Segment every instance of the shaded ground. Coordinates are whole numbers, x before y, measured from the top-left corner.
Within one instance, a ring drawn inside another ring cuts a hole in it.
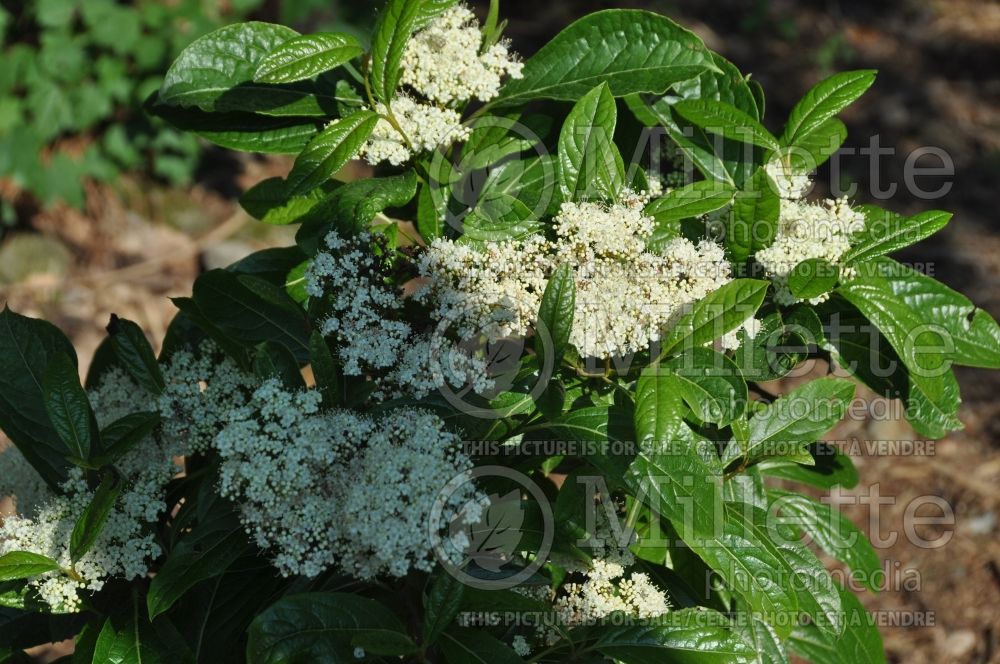
[[[954,160],[956,174],[949,194],[928,202],[903,192],[879,204],[903,213],[939,207],[956,213],[947,230],[902,258],[929,266],[937,277],[965,293],[995,316],[1000,316],[1000,227],[995,219],[997,187],[1000,178],[1000,2],[969,0],[794,1],[786,0],[567,1],[546,3],[523,0],[504,0],[504,10],[511,18],[509,33],[520,51],[528,53],[573,18],[604,7],[646,7],[674,16],[764,85],[769,101],[766,123],[774,130],[800,95],[821,77],[836,70],[873,67],[881,70],[875,88],[844,117],[851,132],[847,147],[863,148],[874,133],[898,154],[883,158],[880,184],[902,183],[905,158],[916,148],[929,145],[944,148]],[[72,336],[85,364],[103,336],[103,327],[112,312],[138,321],[158,343],[175,309],[167,297],[186,295],[201,268],[225,264],[261,247],[290,242],[290,234],[249,221],[234,203],[233,194],[263,178],[287,170],[287,163],[240,158],[206,163],[200,183],[189,191],[169,191],[124,179],[115,190],[93,190],[85,212],[62,210],[37,215],[29,232],[9,233],[0,244],[0,299],[22,313],[49,318]],[[908,580],[919,569],[919,589],[900,587],[862,596],[870,609],[934,619],[934,627],[883,627],[886,648],[894,662],[1000,662],[1000,546],[996,521],[1000,503],[1000,375],[964,369],[959,374],[965,401],[960,415],[967,429],[933,446],[933,455],[869,455],[857,446],[861,483],[850,495],[863,495],[876,483],[882,496],[895,497],[896,504],[882,509],[875,524],[864,507],[844,507],[869,532],[898,531],[898,542],[879,551],[889,570]],[[918,526],[917,533],[928,539],[955,531],[947,545],[932,549],[911,545],[902,529],[907,505],[919,495],[941,496],[956,510],[956,526]],[[912,431],[897,421],[866,417],[846,422],[835,434],[842,440],[913,440]],[[867,159],[845,156],[842,183],[859,183],[858,200],[866,200],[872,179]],[[927,190],[938,188],[942,179],[927,178],[919,183]],[[224,174],[239,171],[234,183]]]

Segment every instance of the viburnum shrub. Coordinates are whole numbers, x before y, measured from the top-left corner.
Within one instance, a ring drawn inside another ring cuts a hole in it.
[[[847,455],[821,440],[850,410],[857,379],[878,395],[899,400],[916,431],[934,438],[960,427],[954,365],[1000,367],[1000,328],[962,295],[886,256],[939,230],[950,217],[941,211],[905,216],[848,201],[808,199],[811,172],[842,145],[846,131],[836,115],[874,83],[874,71],[840,73],[818,84],[794,107],[779,137],[764,128],[762,89],[688,31],[653,12],[613,10],[585,16],[523,62],[504,38],[495,1],[484,23],[453,0],[389,0],[367,46],[338,32],[301,35],[284,26],[250,22],[225,27],[192,43],[174,63],[149,108],[182,128],[233,149],[297,155],[288,177],[266,180],[244,194],[243,207],[266,224],[298,224],[296,246],[263,251],[199,277],[171,325],[158,358],[136,324],[115,317],[81,387],[74,348],[53,325],[5,310],[0,316],[0,424],[15,446],[3,454],[2,492],[15,496],[17,512],[0,525],[0,637],[9,656],[37,643],[76,637],[74,662],[600,662],[786,662],[788,650],[816,662],[884,662],[879,633],[855,596],[827,573],[808,540],[852,569],[851,579],[874,590],[880,585],[880,558],[861,533],[833,507],[780,486],[852,487],[859,478]],[[331,177],[355,157],[371,164],[373,175],[345,183]],[[778,398],[761,385],[794,373],[812,377]]]

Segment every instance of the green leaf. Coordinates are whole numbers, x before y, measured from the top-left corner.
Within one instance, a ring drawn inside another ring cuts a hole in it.
[[[840,511],[802,495],[786,491],[772,490],[768,492],[775,500],[771,508],[789,516],[781,522],[800,528],[822,549],[861,575],[860,580],[872,591],[878,591],[877,579],[882,571],[879,556],[863,533]]]
[[[121,365],[138,384],[154,395],[161,394],[165,386],[165,382],[153,351],[141,328],[135,323],[112,314],[107,330],[112,340],[112,346]]]
[[[287,348],[273,341],[266,341],[256,346],[253,364],[254,374],[263,381],[275,377],[288,389],[304,389],[305,385],[298,361]]]
[[[617,97],[642,92],[662,93],[671,85],[715,68],[710,53],[697,36],[665,17],[647,11],[614,9],[593,13],[571,24],[524,63],[523,78],[509,80],[502,89],[496,104],[509,105],[542,98],[575,101],[601,83],[607,83],[612,95]]]
[[[239,275],[223,270],[213,270],[205,273],[194,282],[194,302],[211,323],[227,336],[243,344],[254,346],[265,341],[274,341],[286,347],[300,361],[307,361],[309,330],[304,313],[294,301],[282,289],[263,280],[249,275]]]
[[[318,123],[313,118],[290,117],[268,117],[244,113],[213,113],[161,104],[147,103],[147,110],[152,114],[165,120],[178,130],[193,133],[216,145],[235,150],[273,154],[298,154],[319,132]]]
[[[768,282],[754,279],[737,279],[726,284],[694,304],[690,311],[679,319],[674,326],[665,336],[661,344],[660,358],[665,356],[680,346],[684,349],[705,345],[739,326],[760,307],[768,286]]]
[[[561,363],[562,357],[568,345],[573,323],[575,307],[575,275],[572,267],[568,264],[562,264],[554,270],[543,293],[538,315],[539,333],[536,337],[536,352],[539,357],[539,366],[546,367],[551,360],[552,373],[557,371]]]
[[[284,178],[274,177],[260,182],[245,192],[240,198],[240,204],[248,214],[267,224],[274,225],[287,225],[296,223],[340,185],[331,181],[298,196],[289,195],[289,188]]]
[[[425,610],[423,625],[423,637],[422,641],[425,645],[433,644],[444,631],[453,623],[461,608],[465,585],[449,573],[445,572],[438,575],[432,582],[424,603]]]
[[[810,382],[788,393],[751,418],[747,448],[744,452],[744,457],[752,462],[767,456],[797,456],[804,452],[804,448],[832,429],[845,415],[855,392],[854,382],[836,377],[825,377]]]
[[[628,624],[598,628],[598,637],[593,647],[607,657],[625,664],[657,664],[664,662],[683,664],[725,664],[748,663],[754,661],[754,654],[749,645],[742,640],[727,626],[723,615],[706,609],[689,608],[670,612],[660,617],[641,621],[641,624]]]
[[[864,212],[866,219],[865,229],[853,238],[851,247],[842,258],[844,264],[851,265],[865,262],[876,257],[885,255],[918,242],[942,229],[950,221],[952,214],[941,211],[932,211],[924,212],[908,218],[871,206],[864,206],[859,210]]]
[[[508,646],[483,630],[477,630],[469,628],[453,627],[442,635],[439,644],[448,664],[523,664],[524,660],[520,657]]]
[[[801,174],[810,173],[826,162],[830,157],[838,151],[845,141],[847,136],[847,129],[843,122],[834,117],[827,120],[806,136],[799,139],[796,145],[781,151],[781,155],[786,157],[792,173]]]
[[[332,69],[362,54],[363,49],[357,39],[351,35],[343,33],[320,32],[296,37],[282,43],[276,48],[268,53],[258,64],[253,78],[257,82],[280,84],[305,80]]]
[[[742,143],[749,143],[776,152],[780,147],[777,140],[760,122],[743,111],[724,102],[707,98],[705,99],[688,99],[677,102],[673,107],[681,116],[697,126],[724,137]]]
[[[723,426],[744,415],[748,398],[747,386],[735,364],[728,357],[709,348],[694,348],[661,364],[677,378],[676,386],[682,399],[700,420]]]
[[[787,459],[777,458],[766,459],[755,467],[764,474],[829,490],[837,485],[848,489],[856,486],[859,480],[858,472],[850,458],[834,446],[824,442],[818,442],[810,446],[809,451],[814,465],[803,465]]]
[[[372,37],[370,70],[372,91],[378,100],[388,104],[394,97],[401,75],[400,66],[405,49],[421,11],[423,0],[388,0],[378,17]]]
[[[64,353],[55,356],[48,362],[43,375],[42,386],[45,408],[56,431],[72,455],[83,462],[89,458],[91,451],[99,442],[94,440],[96,425],[86,392],[81,385],[77,367],[72,358]]]
[[[802,261],[796,265],[788,275],[788,286],[793,296],[801,300],[808,300],[828,293],[835,287],[840,275],[839,267],[831,264],[822,258],[813,258]]]
[[[55,356],[66,354],[72,359],[76,357],[74,349],[66,337],[54,326],[47,322],[18,315],[6,307],[0,313],[0,427],[29,462],[51,487],[55,488],[65,480],[68,465],[65,445],[53,425],[46,409],[42,386],[46,366]]]
[[[292,661],[311,661],[346,662],[355,661],[353,638],[363,635],[369,639],[380,634],[389,639],[396,640],[406,632],[393,613],[374,600],[347,593],[317,592],[284,597],[269,607],[255,618],[248,632],[247,664],[277,664]]]
[[[166,612],[199,582],[220,576],[239,558],[249,550],[251,546],[239,520],[228,504],[219,498],[209,504],[199,500],[193,509],[204,510],[197,523],[191,531],[185,534],[169,553],[165,561],[151,581],[146,599],[146,604],[150,617],[154,618]],[[200,499],[204,497],[204,490],[195,496]]]
[[[755,381],[766,381],[778,379],[790,373],[798,364],[806,359],[809,348],[809,343],[818,344],[819,340],[814,338],[810,339],[808,331],[791,316],[784,317],[782,313],[774,312],[760,319],[760,328],[752,339],[744,337],[733,358],[746,380]]]
[[[707,463],[703,444],[682,421],[684,411],[679,394],[677,376],[652,367],[644,370],[637,382],[634,420],[636,437],[640,452],[628,470],[625,481],[637,495],[643,495],[653,508],[669,520],[682,535],[704,536],[712,532],[715,524],[715,502],[721,495],[721,479],[718,467]]]
[[[352,158],[366,141],[376,125],[378,118],[377,114],[367,111],[359,111],[349,116],[335,121],[309,142],[302,152],[297,158],[287,178],[288,195],[299,196],[323,184]]]
[[[835,74],[811,88],[792,110],[781,139],[783,145],[797,145],[843,109],[860,97],[874,82],[876,74],[875,70],[859,70]]]
[[[414,30],[421,29],[443,13],[457,4],[458,0],[423,0],[414,25]]]
[[[723,208],[732,201],[735,190],[724,183],[713,180],[702,180],[674,190],[648,204],[644,213],[655,220],[657,227],[684,219],[699,216]]]
[[[790,664],[781,640],[772,627],[758,617],[750,616],[741,626],[741,634],[756,652],[756,657],[753,664]],[[740,617],[747,618],[742,613]]]
[[[410,170],[391,177],[367,178],[348,183],[340,187],[301,218],[301,226],[296,236],[296,242],[309,257],[315,255],[323,244],[326,235],[335,228],[349,235],[366,230],[376,215],[387,208],[407,205],[416,194],[417,180],[414,171]]]
[[[186,660],[173,648],[168,645],[146,615],[140,602],[134,599],[104,621],[95,643],[92,661],[113,664],[171,664],[190,661],[189,655]]]
[[[42,555],[25,551],[13,551],[0,557],[0,581],[6,581],[24,579],[59,570],[59,564],[54,560]]]
[[[772,245],[777,229],[781,201],[776,188],[766,171],[762,168],[757,170],[745,188],[735,194],[732,213],[728,223],[725,244],[734,262],[741,263],[760,250]]]
[[[161,423],[161,416],[156,412],[140,412],[127,415],[109,424],[102,430],[100,435],[104,452],[94,460],[94,465],[110,465],[148,437]]]
[[[101,533],[109,515],[122,491],[122,485],[112,473],[105,476],[95,492],[91,502],[75,523],[70,540],[70,552],[72,564],[78,562],[92,547]]]
[[[311,86],[285,87],[253,82],[253,78],[259,64],[270,51],[300,35],[295,30],[281,25],[258,22],[245,22],[222,27],[196,40],[184,49],[168,70],[160,87],[158,101],[163,104],[186,107],[195,106],[206,111],[257,112],[276,115],[324,115],[323,111]]]
[[[341,379],[340,370],[328,344],[322,334],[317,331],[313,331],[310,337],[310,355],[311,365],[316,385],[322,395],[324,405],[329,408],[340,404],[342,400],[341,389]]]
[[[574,106],[563,124],[558,143],[558,155],[560,188],[564,200],[573,201],[591,198],[615,199],[624,184],[624,162],[613,140],[617,118],[616,104],[607,83],[602,83],[582,97]]]
[[[789,587],[795,584],[789,577],[789,569],[781,554],[771,542],[761,539],[759,532],[748,523],[734,506],[727,505],[723,513],[721,528],[711,537],[685,540],[689,547],[723,579],[731,590],[743,598],[758,615],[769,623],[781,637],[787,637],[798,617],[799,603],[796,592]]]
[[[885,664],[886,660],[883,648],[881,636],[874,620],[850,591],[842,589],[840,593],[844,616],[843,621],[846,626],[843,634],[836,637],[823,633],[814,625],[802,625],[797,628],[789,640],[790,649],[816,664]]]

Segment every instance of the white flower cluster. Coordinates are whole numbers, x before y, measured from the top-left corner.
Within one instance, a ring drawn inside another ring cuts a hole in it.
[[[510,55],[508,44],[503,42],[492,45],[482,53],[482,34],[476,17],[467,6],[457,5],[444,13],[414,35],[407,44],[402,63],[402,82],[411,87],[429,100],[446,105],[473,99],[488,101],[497,96],[503,77],[521,78],[523,65]]]
[[[654,221],[642,213],[649,196],[626,192],[621,201],[611,205],[592,202],[564,203],[554,221],[556,240],[552,243],[537,235],[525,240],[486,243],[482,248],[446,240],[437,240],[419,260],[420,273],[430,281],[417,296],[435,305],[435,318],[457,322],[460,335],[484,334],[491,338],[527,334],[536,315],[547,280],[557,264],[569,264],[575,269],[576,305],[570,341],[582,355],[602,358],[629,354],[645,349],[676,321],[687,307],[731,280],[731,271],[721,246],[708,240],[695,244],[683,238],[673,239],[657,252],[646,249]]]
[[[775,239],[772,245],[757,252],[754,257],[764,268],[776,287],[775,300],[778,304],[789,305],[798,302],[788,288],[788,275],[797,264],[807,259],[820,258],[835,265],[849,248],[852,235],[864,228],[865,218],[863,214],[852,209],[846,198],[815,203],[797,200],[783,200]],[[814,305],[828,298],[824,295],[810,300]]]
[[[584,583],[566,583],[553,604],[560,624],[569,627],[597,624],[614,613],[620,613],[632,618],[649,619],[664,615],[670,610],[670,604],[664,592],[656,586],[645,573],[633,572],[626,576],[626,567],[619,562],[594,558]]]
[[[16,511],[22,515],[30,513],[36,507],[53,495],[52,491],[19,450],[12,444],[0,450],[0,497],[9,497],[13,499]]]
[[[376,110],[382,115],[368,140],[360,151],[360,155],[373,166],[385,161],[395,166],[405,163],[416,153],[433,150],[439,146],[445,146],[468,138],[471,130],[462,124],[460,114],[454,110],[416,101],[408,96],[399,95],[388,106],[380,104]],[[388,118],[392,117],[398,125],[398,130]]]
[[[372,135],[361,150],[361,156],[373,165],[386,161],[397,166],[409,160],[414,154],[467,139],[471,131],[461,123],[461,114],[453,108],[456,104],[474,99],[487,101],[497,96],[503,77],[521,78],[523,65],[510,53],[508,43],[497,43],[483,50],[483,37],[474,14],[465,5],[458,5],[445,12],[411,37],[407,44],[401,64],[401,83],[412,91],[398,94],[389,104],[379,104],[375,110],[381,115]]]
[[[109,514],[102,530],[93,546],[74,564],[70,557],[70,539],[75,524],[93,498],[93,492],[89,489],[82,470],[75,468],[70,471],[70,477],[61,487],[62,495],[52,495],[29,516],[18,515],[5,518],[0,526],[0,555],[16,551],[26,551],[49,557],[60,565],[61,570],[32,578],[28,583],[54,611],[75,612],[81,608],[80,591],[99,591],[109,577],[134,578],[144,576],[148,571],[148,561],[161,552],[149,528],[165,508],[159,486],[155,493],[149,493],[150,483],[140,481],[128,487],[119,497]]]
[[[780,197],[787,200],[799,200],[809,191],[812,181],[808,175],[795,172],[790,165],[779,157],[775,157],[765,166],[765,170],[774,184]]]
[[[232,412],[230,423],[216,438],[215,446],[222,458],[219,492],[240,505],[241,519],[260,547],[274,551],[274,564],[284,574],[315,576],[332,566],[361,579],[383,574],[403,577],[409,569],[431,570],[434,552],[428,519],[439,492],[452,478],[470,471],[472,462],[460,451],[458,437],[445,431],[442,420],[431,414],[414,410],[397,410],[375,420],[347,411],[319,412],[320,396],[314,391],[289,392],[273,379],[258,388],[249,404]],[[477,497],[470,481],[446,500],[453,514]],[[456,550],[462,550],[467,543],[451,542]]]
[[[389,269],[381,257],[387,249],[373,245],[373,237],[365,233],[349,238],[332,231],[326,238],[326,250],[317,254],[306,276],[306,288],[311,297],[325,298],[331,314],[322,323],[322,334],[336,338],[338,358],[346,376],[370,376],[380,386],[378,397],[422,396],[445,385],[456,387],[473,386],[478,393],[493,386],[487,375],[487,365],[483,360],[465,351],[437,332],[423,333],[416,331],[403,318],[404,299],[398,289],[388,283]]]

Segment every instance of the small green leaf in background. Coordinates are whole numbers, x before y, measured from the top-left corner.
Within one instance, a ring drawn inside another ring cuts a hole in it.
[[[162,392],[165,386],[165,382],[153,351],[141,328],[135,323],[112,314],[107,330],[112,339],[112,345],[121,364],[128,372],[141,386],[154,395]]]
[[[563,124],[558,143],[558,155],[560,188],[564,200],[573,201],[594,198],[614,199],[623,187],[625,170],[622,158],[613,140],[617,118],[616,104],[606,83],[602,83],[582,97],[572,109]]]
[[[371,74],[371,87],[377,99],[388,104],[393,98],[401,76],[400,66],[407,43],[416,25],[424,0],[389,0],[379,15],[372,37],[370,70]]]
[[[60,568],[57,562],[45,556],[25,551],[13,551],[0,557],[0,581],[6,581],[29,578],[50,572],[58,571]]]
[[[42,385],[45,407],[53,426],[73,457],[84,463],[90,456],[91,451],[98,441],[94,440],[96,424],[86,392],[81,385],[77,367],[69,355],[61,354],[52,358],[45,368]]]
[[[794,296],[802,300],[808,300],[830,292],[835,286],[839,278],[839,267],[831,264],[822,258],[811,258],[797,264],[788,275],[788,288]]]
[[[304,80],[335,68],[361,54],[363,49],[355,37],[344,33],[321,32],[292,38],[268,53],[258,64],[254,76],[254,81],[266,83],[288,83]]]
[[[325,183],[358,152],[373,130],[378,120],[378,115],[369,111],[359,111],[346,118],[336,120],[329,125],[306,146],[296,159],[292,169],[287,178],[288,196],[300,196]]]
[[[88,552],[97,540],[113,507],[121,492],[122,488],[121,482],[112,473],[108,473],[97,488],[89,505],[76,522],[71,535],[70,546],[71,561],[75,564]]]

